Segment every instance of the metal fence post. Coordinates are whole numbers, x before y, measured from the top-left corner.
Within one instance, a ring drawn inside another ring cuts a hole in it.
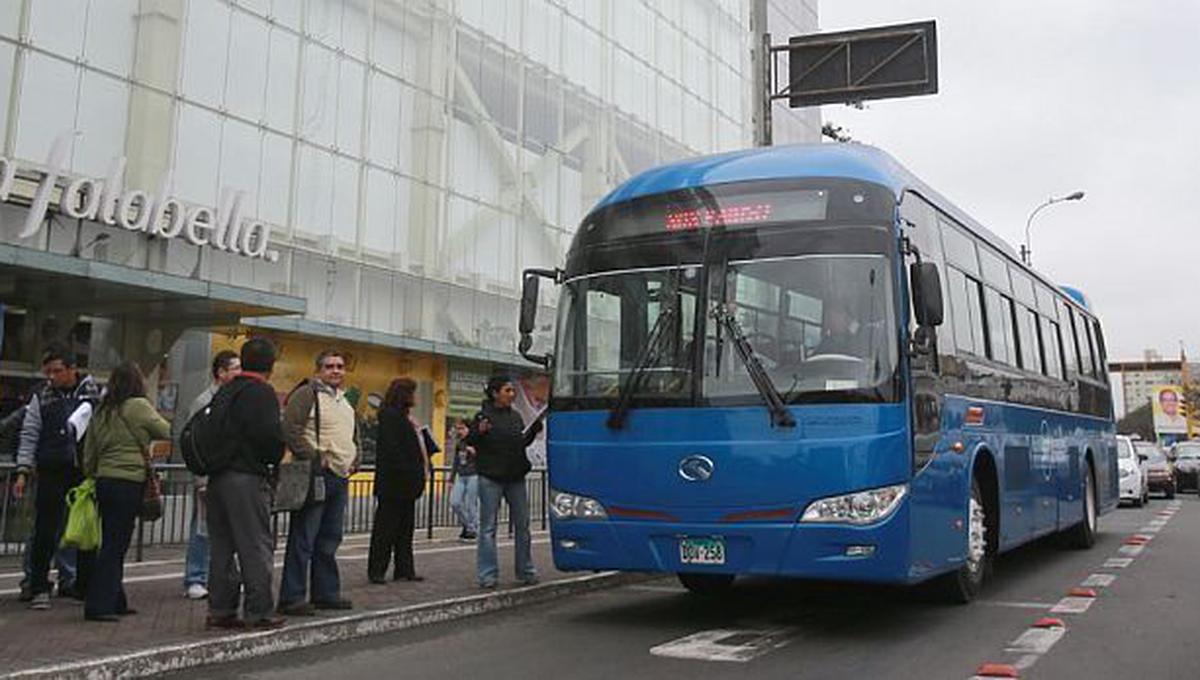
[[[547,525],[548,505],[549,501],[548,494],[548,476],[547,472],[544,468],[541,473],[541,509],[540,513],[541,517],[541,529],[546,531]]]
[[[135,562],[142,562],[144,554],[144,523],[140,516],[137,520],[137,529],[136,552]]]
[[[426,506],[427,539],[432,541],[434,534],[434,510],[435,502],[434,498],[436,487],[437,470],[432,468],[430,469],[429,491],[427,495]]]

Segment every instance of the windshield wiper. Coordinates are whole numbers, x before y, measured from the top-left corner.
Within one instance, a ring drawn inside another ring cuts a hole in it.
[[[719,323],[727,329],[734,347],[753,383],[769,409],[773,426],[794,427],[796,423],[792,415],[787,409],[781,396],[767,372],[759,360],[735,316],[727,310],[723,304],[717,303],[712,306],[711,316]]]
[[[620,387],[618,403],[611,410],[606,424],[611,429],[622,429],[631,404],[632,396],[640,387],[642,381],[649,367],[657,362],[665,344],[662,340],[667,335],[666,330],[674,314],[673,304],[664,304],[648,335],[647,341],[633,367]]]

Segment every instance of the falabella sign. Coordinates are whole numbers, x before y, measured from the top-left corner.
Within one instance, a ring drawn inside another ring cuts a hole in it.
[[[48,212],[54,188],[64,181],[58,207],[69,218],[90,220],[151,236],[169,239],[181,237],[195,246],[208,246],[234,254],[276,262],[280,253],[269,248],[270,226],[263,221],[242,217],[244,191],[231,192],[216,208],[189,204],[167,194],[172,182],[172,170],[167,170],[155,195],[141,190],[124,188],[125,156],[114,159],[105,178],[70,176],[64,169],[70,133],[59,136],[53,143],[19,238],[28,238],[38,233]],[[0,156],[0,202],[8,200],[18,173],[18,165],[11,159]]]

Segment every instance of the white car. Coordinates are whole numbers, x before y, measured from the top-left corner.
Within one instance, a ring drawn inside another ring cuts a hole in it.
[[[1135,451],[1134,444],[1130,437],[1117,435],[1120,502],[1131,502],[1136,507],[1140,507],[1149,501],[1149,482],[1146,463],[1145,459]]]

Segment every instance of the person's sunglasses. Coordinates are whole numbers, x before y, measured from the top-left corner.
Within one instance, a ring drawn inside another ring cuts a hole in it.
[[[327,370],[340,369],[344,369],[345,365],[342,363],[328,363],[323,365],[323,368]]]

